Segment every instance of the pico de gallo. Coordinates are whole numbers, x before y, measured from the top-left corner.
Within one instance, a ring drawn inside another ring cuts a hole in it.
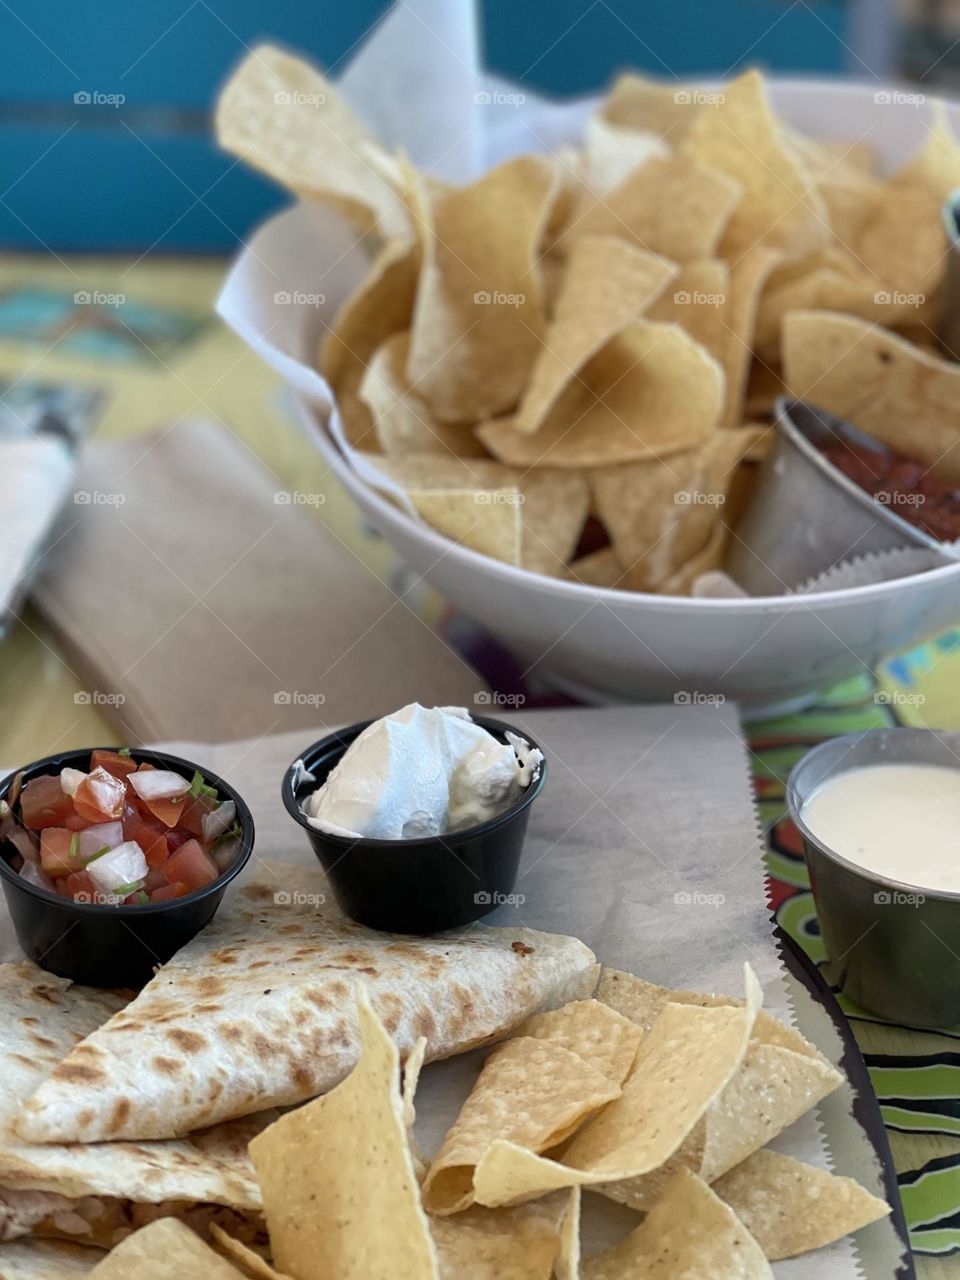
[[[144,905],[177,899],[215,881],[232,863],[240,850],[240,831],[234,801],[220,798],[198,770],[191,777],[150,763],[133,761],[129,749],[109,750],[92,750],[86,770],[69,767],[25,781],[15,778],[6,800],[0,801],[0,842],[14,846],[7,863],[30,883],[78,903]]]

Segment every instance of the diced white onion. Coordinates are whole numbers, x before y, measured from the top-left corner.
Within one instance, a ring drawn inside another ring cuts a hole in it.
[[[104,893],[112,893],[119,888],[136,883],[145,878],[148,872],[148,867],[143,851],[136,841],[128,841],[95,859],[88,864],[86,869],[97,889]]]
[[[211,853],[219,871],[223,873],[231,867],[239,853],[242,841],[238,838],[222,841]]]
[[[79,832],[77,864],[81,865],[85,860],[104,848],[113,849],[124,843],[123,827],[120,821],[94,825]]]
[[[205,843],[209,843],[229,829],[235,820],[236,812],[236,805],[231,799],[221,803],[215,810],[203,814],[201,820],[202,838]]]
[[[190,790],[191,782],[173,771],[161,770],[139,770],[128,775],[129,782],[140,798],[146,801],[173,798],[186,794]]]
[[[82,771],[67,767],[61,771],[60,778],[61,786],[64,793],[71,797],[75,796],[79,785],[87,778],[88,774]]]

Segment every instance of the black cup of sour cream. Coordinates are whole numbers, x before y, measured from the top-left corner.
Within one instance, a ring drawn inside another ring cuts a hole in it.
[[[546,759],[541,759],[528,786],[507,808],[484,821],[456,831],[410,839],[383,839],[335,834],[312,825],[304,808],[311,794],[321,786],[357,738],[373,721],[364,721],[338,731],[310,746],[285,772],[281,797],[290,816],[303,828],[329,880],[340,909],[356,921],[377,930],[422,936],[469,924],[512,900],[531,806],[546,782]],[[528,734],[491,718],[471,716],[471,720],[504,745],[514,733],[534,750],[539,750]]]

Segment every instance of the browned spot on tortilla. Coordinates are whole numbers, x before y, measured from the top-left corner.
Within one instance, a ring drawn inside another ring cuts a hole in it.
[[[158,1056],[153,1059],[153,1065],[161,1074],[172,1075],[177,1075],[183,1070],[183,1064],[178,1060],[162,1056]]]
[[[21,1019],[22,1025],[29,1027],[33,1027],[37,1025],[39,1021],[34,1017],[30,1016],[26,1016]]]
[[[243,1039],[243,1033],[242,1029],[234,1025],[227,1025],[220,1029],[220,1033],[223,1039],[236,1043]]]
[[[267,1038],[257,1033],[252,1039],[251,1045],[254,1052],[260,1058],[276,1056],[278,1051],[276,1047]]]
[[[293,1079],[297,1086],[302,1089],[307,1090],[313,1087],[313,1081],[310,1073],[306,1068],[301,1065],[295,1065],[293,1072]]]
[[[81,1083],[96,1083],[105,1082],[107,1078],[104,1072],[98,1068],[81,1063],[66,1061],[54,1068],[52,1076],[62,1081]]]
[[[224,980],[214,975],[202,975],[194,984],[194,988],[199,995],[207,997],[222,995],[226,992],[227,988]]]
[[[58,996],[58,992],[48,987],[42,985],[38,985],[31,989],[30,995],[35,998],[51,1004],[55,1004],[59,1003]]]
[[[248,967],[249,970],[256,970],[265,967],[269,967],[269,962],[261,960],[251,963]]]
[[[194,1011],[198,1013],[202,1013],[206,1014],[220,1012],[224,1006],[217,1004],[209,1003],[194,1005]]]
[[[110,1116],[107,1122],[107,1132],[112,1133],[119,1132],[129,1117],[132,1109],[130,1101],[125,1098],[120,1098],[115,1103],[111,1111]]]
[[[216,1079],[210,1080],[209,1089],[209,1095],[212,1101],[214,1100],[222,1094],[224,1086],[222,1082]]]
[[[207,1046],[207,1041],[197,1033],[180,1028],[175,1028],[167,1032],[167,1037],[186,1053],[198,1053]]]
[[[31,1033],[30,1038],[34,1044],[43,1049],[57,1049],[57,1045],[55,1041],[35,1033]]]
[[[511,944],[511,949],[517,954],[521,956],[527,956],[534,953],[534,948],[525,943],[520,940],[514,940]]]
[[[390,993],[386,993],[379,1000],[379,1009],[383,1023],[387,1030],[391,1034],[395,1033],[399,1025],[403,1012],[403,1002],[397,997]]]
[[[330,996],[319,990],[308,990],[305,994],[305,998],[312,1004],[321,1009],[326,1009],[331,1007],[332,1002]]]
[[[96,1117],[94,1112],[88,1109],[84,1109],[78,1113],[77,1120],[79,1127],[85,1128],[91,1125],[94,1121]]]
[[[425,1008],[421,1010],[415,1015],[413,1023],[414,1033],[417,1037],[423,1036],[430,1040],[436,1031],[436,1022],[430,1010]]]
[[[36,1067],[35,1061],[24,1055],[17,1053],[13,1053],[8,1056],[14,1060],[30,1068]]]

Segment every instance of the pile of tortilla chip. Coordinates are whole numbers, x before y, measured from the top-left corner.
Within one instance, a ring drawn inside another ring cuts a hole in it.
[[[929,351],[946,255],[940,205],[960,180],[960,150],[936,104],[927,143],[909,165],[889,178],[874,175],[868,138],[821,142],[799,134],[773,113],[761,74],[751,70],[712,94],[624,74],[588,126],[580,146],[512,158],[470,185],[453,189],[387,151],[359,122],[317,70],[272,47],[253,49],[226,86],[217,109],[220,144],[310,201],[322,202],[351,219],[369,247],[369,272],[328,328],[316,360],[337,397],[345,447],[382,473],[386,490],[440,533],[479,553],[536,572],[596,586],[685,595],[699,575],[720,567],[768,442],[773,399],[785,389],[847,418],[955,481],[960,474],[960,370]],[[317,286],[317,268],[304,263],[304,279]]]
[[[424,1053],[422,1040],[408,1056],[402,1078],[399,1051],[361,986],[357,1000],[362,1054],[353,1072],[331,1092],[279,1118],[249,1143],[269,1231],[269,1251],[253,1249],[216,1225],[206,1245],[179,1224],[166,1219],[126,1239],[92,1273],[109,1280],[137,1262],[144,1280],[178,1276],[170,1258],[216,1277],[259,1280],[531,1280],[623,1280],[642,1275],[748,1280],[772,1277],[770,1262],[819,1248],[886,1215],[888,1207],[853,1181],[772,1151],[765,1145],[837,1086],[842,1077],[802,1035],[760,1009],[760,986],[747,966],[745,1001],[666,990],[625,973],[606,970],[595,996],[532,1016],[488,1056],[462,1109],[432,1161],[425,1160],[414,1140],[415,1096]],[[603,1203],[601,1196],[628,1206],[636,1218],[613,1247],[582,1257],[580,1217]]]

